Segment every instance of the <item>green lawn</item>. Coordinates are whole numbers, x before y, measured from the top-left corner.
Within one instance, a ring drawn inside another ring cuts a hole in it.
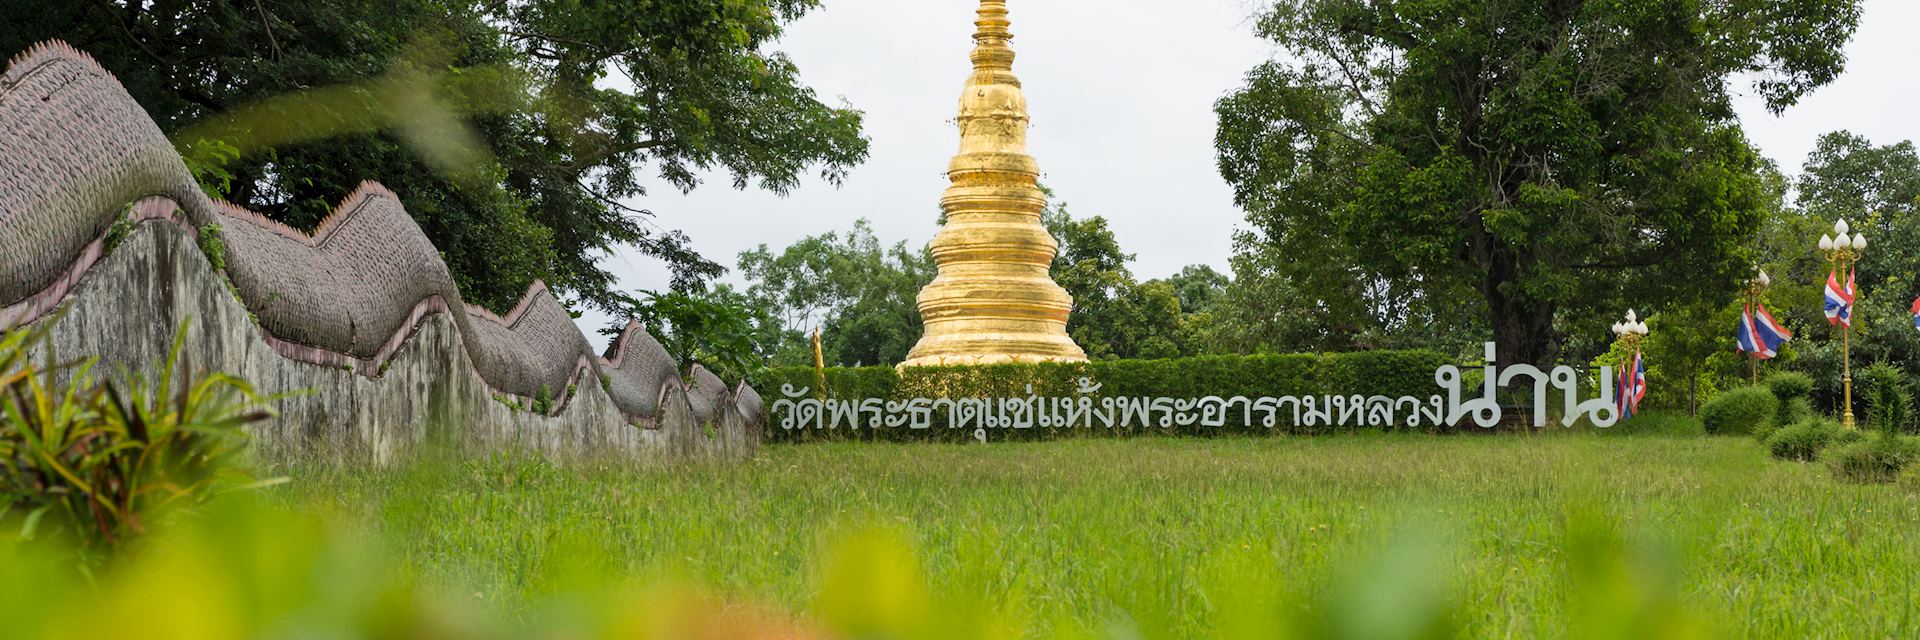
[[[1920,496],[1911,485],[1855,486],[1833,481],[1824,466],[1774,461],[1750,438],[1560,435],[1351,436],[1200,440],[1152,438],[985,445],[818,444],[769,447],[749,464],[666,470],[570,468],[500,459],[378,472],[295,469],[276,502],[326,506],[366,525],[425,579],[520,617],[582,565],[597,574],[702,585],[729,600],[850,626],[874,607],[942,625],[952,634],[1197,636],[1282,626],[1377,638],[1394,627],[1458,629],[1479,637],[1638,636],[1650,630],[1775,637],[1914,637],[1920,634]]]

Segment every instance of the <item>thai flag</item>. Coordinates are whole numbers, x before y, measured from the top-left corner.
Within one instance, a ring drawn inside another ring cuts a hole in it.
[[[1916,329],[1920,329],[1920,298],[1917,298],[1912,307],[1912,312],[1914,316],[1914,321]]]
[[[1637,413],[1637,409],[1647,390],[1645,364],[1640,352],[1636,351],[1631,359],[1629,366],[1622,368],[1617,385],[1619,394],[1616,401],[1619,419],[1624,420],[1630,418]]]
[[[1847,327],[1851,327],[1851,316],[1852,308],[1855,298],[1854,275],[1850,272],[1846,286],[1842,288],[1838,282],[1836,273],[1830,272],[1830,277],[1825,289],[1824,304],[1825,314],[1830,324],[1836,324]]]
[[[1750,317],[1756,341],[1761,349],[1757,352],[1763,358],[1771,358],[1777,356],[1779,347],[1792,339],[1793,334],[1771,315],[1764,305],[1757,305]]]
[[[1763,352],[1763,348],[1759,340],[1754,315],[1751,308],[1744,308],[1737,327],[1736,338],[1737,347],[1741,352],[1759,355]]]

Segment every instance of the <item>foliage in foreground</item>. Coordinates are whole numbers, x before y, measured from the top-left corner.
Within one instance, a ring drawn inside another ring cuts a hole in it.
[[[860,533],[874,523],[902,538],[919,572],[928,612],[958,608],[1006,622],[1006,637],[1228,638],[1333,617],[1401,618],[1361,603],[1340,614],[1326,609],[1334,591],[1367,593],[1411,610],[1437,606],[1461,636],[1479,637],[1576,637],[1590,628],[1605,637],[1616,606],[1572,578],[1573,537],[1596,527],[1574,504],[1631,528],[1619,533],[1631,563],[1605,571],[1643,598],[1673,605],[1734,637],[1911,637],[1920,599],[1900,586],[1920,565],[1905,531],[1920,507],[1897,487],[1836,485],[1822,466],[1771,464],[1753,444],[1729,438],[1590,437],[1564,430],[1551,438],[1348,435],[1322,438],[1094,439],[978,446],[839,443],[766,447],[762,459],[736,466],[654,471],[559,467],[510,459],[380,472],[291,469],[295,483],[271,491],[296,506],[313,501],[350,511],[423,572],[423,581],[533,619],[566,583],[548,578],[550,566],[576,558],[645,583],[664,576],[807,618],[824,617],[825,567],[841,545],[879,546]],[[1254,631],[1237,635],[1230,611],[1246,613]]]
[[[1457,560],[1471,551],[1440,529],[1402,522],[1336,548],[1331,566],[1305,573],[1277,562],[1257,540],[1195,550],[1202,564],[1183,568],[1151,555],[1119,559],[1148,576],[1173,571],[1190,575],[1206,604],[1145,590],[1082,623],[1042,618],[1028,601],[1043,594],[994,546],[937,547],[898,522],[848,522],[826,528],[804,562],[780,564],[808,584],[804,598],[779,607],[667,573],[635,576],[616,573],[619,561],[577,524],[547,522],[554,534],[530,542],[541,547],[544,560],[522,567],[523,596],[434,579],[434,571],[457,566],[461,558],[443,558],[425,567],[398,553],[417,544],[392,537],[390,547],[323,502],[284,506],[231,498],[198,518],[163,532],[88,583],[33,545],[0,537],[0,615],[18,637],[105,636],[228,638],[271,636],[322,637],[587,637],[868,638],[1155,637],[1416,639],[1462,637],[1484,622],[1481,595],[1460,584],[1480,570]],[[1690,638],[1706,636],[1712,621],[1683,605],[1678,588],[1683,575],[1673,557],[1590,506],[1574,504],[1550,514],[1554,601],[1564,600],[1548,627],[1584,638]],[[442,483],[468,474],[521,490],[564,481],[569,472],[542,463],[497,460],[432,471],[422,478]],[[934,559],[960,562],[963,574],[938,583],[927,570]],[[421,494],[388,496],[405,504],[448,489],[416,486]],[[723,537],[700,541],[722,555],[736,542]],[[1142,529],[1106,534],[1142,535]]]
[[[247,382],[225,374],[196,372],[181,355],[185,326],[177,335],[170,355],[157,379],[123,383],[95,381],[91,361],[38,365],[30,361],[27,350],[37,344],[50,354],[52,342],[44,334],[50,322],[37,329],[8,332],[0,342],[0,471],[0,521],[22,538],[44,537],[69,540],[84,556],[96,560],[146,531],[155,520],[174,509],[202,504],[221,491],[249,482],[234,462],[245,453],[243,425],[270,417],[270,412],[253,408],[261,401]]]

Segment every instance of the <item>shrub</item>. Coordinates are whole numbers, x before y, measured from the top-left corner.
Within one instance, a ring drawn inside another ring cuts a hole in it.
[[[1774,421],[1774,425],[1792,425],[1812,415],[1809,399],[1813,386],[1813,379],[1805,374],[1797,372],[1777,372],[1768,377],[1764,384],[1779,403]]]
[[[1774,425],[1785,425],[1794,424],[1811,417],[1815,416],[1810,400],[1806,398],[1795,398],[1782,405],[1776,413]]]
[[[554,407],[554,403],[553,396],[550,389],[543,384],[538,390],[530,406],[532,412],[544,416],[551,415]]]
[[[1766,438],[1766,450],[1776,457],[1798,461],[1815,461],[1824,450],[1858,442],[1865,436],[1852,429],[1842,429],[1835,420],[1812,417],[1788,427],[1783,427]]]
[[[1769,452],[1776,458],[1798,461],[1811,461],[1817,459],[1822,451],[1837,440],[1843,439],[1841,426],[1831,420],[1819,418],[1812,418],[1775,430],[1766,442]]]
[[[1910,421],[1911,401],[1907,392],[1904,372],[1884,363],[1878,363],[1867,368],[1864,372],[1863,379],[1870,382],[1868,420],[1873,427],[1886,434],[1897,435],[1906,430]]]
[[[103,244],[104,251],[110,253],[130,234],[134,224],[133,219],[134,210],[132,203],[128,203],[122,209],[108,229],[104,237]]]
[[[1884,483],[1894,481],[1920,454],[1920,444],[1911,439],[1884,432],[1873,437],[1863,438],[1856,442],[1842,446],[1833,447],[1829,452],[1827,459],[1836,477],[1846,481],[1862,483]]]
[[[1765,427],[1777,411],[1777,401],[1767,389],[1759,387],[1747,387],[1722,393],[1711,400],[1702,408],[1700,416],[1708,434],[1750,434]]]
[[[19,516],[22,537],[70,538],[83,552],[110,551],[146,530],[148,524],[168,509],[198,505],[225,489],[250,482],[234,463],[245,450],[245,424],[270,417],[270,412],[252,408],[263,401],[245,381],[221,373],[199,375],[180,357],[186,326],[177,333],[169,356],[158,379],[95,383],[90,361],[36,366],[26,354],[31,344],[48,345],[45,326],[39,329],[9,332],[0,343],[0,424],[0,518]]]
[[[207,224],[197,228],[196,233],[197,245],[204,253],[214,271],[223,271],[225,267],[225,250],[221,227],[217,224]]]

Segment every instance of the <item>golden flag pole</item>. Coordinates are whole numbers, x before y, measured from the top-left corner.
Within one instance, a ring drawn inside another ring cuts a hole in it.
[[[1832,278],[1845,281],[1843,285],[1851,289],[1856,264],[1868,246],[1863,234],[1856,233],[1849,239],[1849,224],[1843,219],[1836,222],[1834,227],[1835,235],[1831,237],[1823,234],[1819,241],[1819,246],[1833,266]],[[1858,319],[1858,307],[1849,300],[1846,321],[1841,323],[1843,371],[1843,425],[1850,430],[1856,427],[1852,404],[1850,353],[1851,324]],[[1848,292],[1857,296],[1857,291]]]
[[[826,380],[824,372],[824,363],[820,330],[817,326],[811,338],[816,373],[816,396],[824,402],[827,396]]]

